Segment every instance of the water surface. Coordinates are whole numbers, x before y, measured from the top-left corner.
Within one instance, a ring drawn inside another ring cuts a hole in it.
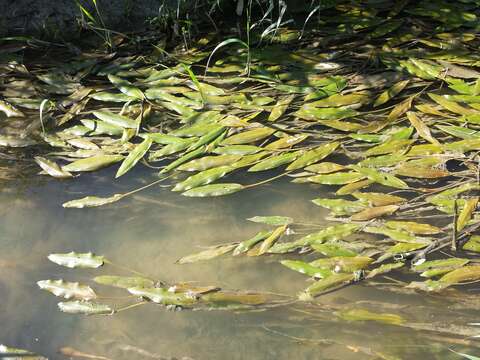
[[[326,212],[309,201],[314,198],[327,195],[331,188],[314,185],[292,184],[286,179],[226,197],[199,199],[185,198],[164,188],[157,187],[103,208],[89,209],[63,209],[60,203],[87,195],[106,196],[138,187],[153,179],[150,171],[136,169],[117,181],[112,181],[114,173],[109,169],[93,174],[85,174],[75,180],[63,181],[37,176],[2,183],[0,218],[0,324],[0,342],[38,352],[53,359],[63,359],[57,349],[69,346],[84,352],[116,359],[178,358],[209,359],[405,359],[419,358],[438,359],[459,358],[448,349],[479,354],[476,342],[467,336],[476,329],[467,323],[479,321],[476,316],[479,303],[474,286],[460,293],[453,289],[448,296],[393,292],[366,284],[351,286],[322,297],[313,304],[298,304],[261,311],[240,312],[226,311],[169,311],[158,305],[150,304],[110,316],[79,316],[64,314],[57,310],[58,298],[37,288],[36,280],[62,278],[87,284],[92,277],[103,274],[129,275],[108,265],[97,270],[67,269],[51,263],[46,258],[49,253],[74,251],[100,254],[117,263],[170,283],[188,280],[229,289],[257,290],[293,295],[308,285],[303,276],[280,265],[277,257],[223,257],[207,262],[184,265],[174,264],[178,258],[200,250],[207,246],[247,239],[264,227],[244,220],[255,215],[280,215],[293,217],[300,222],[326,224]],[[408,321],[409,326],[397,326],[375,322],[349,322],[338,317],[335,312],[352,308],[362,308],[401,315]],[[108,296],[124,296],[125,292],[95,285],[98,294]],[[390,280],[378,279],[387,284]]]

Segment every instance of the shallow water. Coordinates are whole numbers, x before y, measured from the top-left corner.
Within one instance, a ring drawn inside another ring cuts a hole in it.
[[[227,289],[259,290],[292,295],[306,287],[305,277],[280,265],[276,257],[224,257],[201,263],[178,265],[174,261],[206,246],[247,239],[263,227],[244,220],[254,215],[281,215],[293,217],[300,222],[323,224],[326,212],[309,201],[332,189],[327,187],[289,183],[286,179],[226,197],[201,199],[186,198],[162,188],[151,189],[107,207],[92,209],[63,209],[60,203],[87,195],[105,196],[137,187],[153,179],[150,171],[138,169],[112,183],[113,169],[84,175],[70,182],[36,176],[2,184],[0,218],[0,324],[0,343],[31,350],[54,359],[65,358],[57,352],[61,347],[70,346],[80,351],[116,359],[183,358],[202,359],[437,359],[460,358],[448,349],[479,354],[476,341],[467,337],[478,333],[468,323],[475,322],[479,303],[475,287],[440,295],[392,292],[363,283],[323,296],[313,304],[297,304],[261,311],[240,312],[224,311],[170,311],[160,306],[149,304],[110,316],[79,316],[64,314],[57,310],[58,298],[37,288],[36,281],[57,278],[84,283],[94,276],[105,274],[128,275],[123,271],[108,265],[97,270],[68,269],[57,266],[46,259],[48,253],[72,251],[101,253],[114,262],[167,282],[196,281],[205,285],[217,285]],[[408,321],[403,327],[373,322],[350,322],[340,319],[334,312],[352,308],[399,314]],[[94,285],[100,296],[123,296],[125,292]]]

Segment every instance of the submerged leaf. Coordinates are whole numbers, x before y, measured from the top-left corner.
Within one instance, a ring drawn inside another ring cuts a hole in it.
[[[353,321],[373,321],[387,324],[396,325],[401,325],[406,321],[400,316],[395,314],[385,313],[374,313],[364,309],[351,309],[349,310],[343,310],[335,314],[344,320]]]

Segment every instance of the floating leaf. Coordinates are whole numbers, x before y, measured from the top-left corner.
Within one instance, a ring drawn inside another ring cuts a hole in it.
[[[257,146],[251,145],[231,145],[229,146],[223,146],[215,148],[213,152],[217,154],[234,155],[246,155],[253,154],[257,153],[262,150],[262,148]]]
[[[124,197],[124,194],[115,194],[110,197],[103,197],[89,196],[82,198],[69,201],[62,204],[63,208],[83,208],[103,206],[104,205],[113,203],[118,201]]]
[[[64,266],[71,268],[97,268],[103,265],[106,259],[102,256],[97,256],[90,253],[79,253],[71,252],[69,253],[64,253],[50,254],[48,257],[49,260],[59,265]]]
[[[330,162],[323,162],[305,167],[305,170],[319,174],[327,174],[343,170],[346,168],[342,165]]]
[[[176,262],[179,264],[183,264],[192,263],[200,261],[206,261],[225,254],[236,248],[238,244],[234,244],[222,245],[213,247],[195,254],[190,255],[183,257]]]
[[[308,181],[315,183],[326,185],[340,185],[349,184],[355,182],[364,178],[364,175],[356,172],[340,172],[338,173],[328,174],[324,174],[308,177]]]
[[[243,241],[234,249],[233,254],[235,256],[239,255],[248,251],[249,250],[258,243],[263,240],[271,236],[273,232],[273,230],[269,231],[262,231],[258,233],[253,237],[247,240]]]
[[[331,142],[333,143],[328,143],[320,146],[312,150],[307,151],[287,167],[287,170],[295,170],[309,165],[322,160],[332,153],[340,144],[339,142]]]
[[[0,111],[4,113],[7,117],[23,117],[25,116],[21,111],[17,109],[12,105],[6,101],[2,100],[0,100]]]
[[[123,128],[119,126],[113,125],[104,121],[99,121],[87,119],[82,119],[81,122],[83,125],[93,133],[96,134],[118,135],[122,135],[124,129]]]
[[[123,175],[127,172],[138,163],[148,151],[152,145],[152,141],[150,137],[147,137],[144,141],[136,146],[123,161],[116,174],[115,179]]]
[[[366,221],[377,218],[383,216],[392,214],[399,209],[399,206],[395,205],[387,205],[385,206],[381,206],[369,208],[351,216],[351,219],[355,221]]]
[[[473,197],[475,198],[467,199],[458,217],[456,227],[457,225],[457,231],[461,231],[467,224],[470,221],[471,217],[477,206],[479,198],[477,197]]]
[[[373,258],[362,256],[349,257],[351,256],[336,256],[338,257],[322,258],[310,262],[310,265],[320,268],[324,269],[328,269],[333,271],[337,273],[340,272],[352,272],[366,268],[369,264],[373,262]]]
[[[75,172],[94,171],[106,167],[122,160],[124,156],[118,155],[108,155],[100,154],[88,158],[82,159],[77,160],[69,164],[62,167],[63,171],[71,172]]]
[[[202,197],[221,196],[231,194],[239,191],[245,188],[243,185],[235,183],[219,183],[217,184],[208,185],[195,188],[182,193],[183,196],[194,197]]]
[[[468,259],[456,258],[448,258],[450,259],[445,259],[426,261],[418,265],[414,265],[411,269],[417,272],[423,272],[428,270],[432,270],[447,269],[447,272],[456,268],[461,267],[465,265],[470,261]]]
[[[273,122],[277,120],[284,114],[288,107],[295,97],[295,95],[291,95],[286,97],[279,100],[275,105],[269,115],[268,120],[269,121]]]
[[[152,287],[148,288],[142,287],[134,287],[126,289],[133,295],[142,297],[147,299],[153,302],[165,305],[188,306],[197,303],[197,298],[187,293],[178,293],[172,292],[167,289],[163,288],[158,288]]]
[[[302,261],[290,260],[284,260],[279,262],[290,269],[309,276],[317,278],[324,278],[329,276],[333,274],[331,270],[319,268],[311,265]]]
[[[304,104],[298,111],[293,114],[302,119],[310,121],[319,121],[320,125],[322,121],[335,120],[340,120],[353,117],[359,114],[354,110],[347,107],[329,108],[320,108],[314,107],[309,104]]]
[[[66,282],[62,280],[42,280],[37,282],[39,288],[50,292],[57,296],[67,299],[75,298],[81,300],[91,300],[96,298],[97,296],[93,290],[89,286],[85,285],[81,285],[78,283]]]
[[[310,245],[323,243],[329,241],[337,241],[343,239],[358,230],[359,226],[358,224],[341,224],[339,225],[330,226],[317,232],[309,234],[293,242],[285,243],[276,243],[273,247],[269,249],[269,253],[284,253],[295,250],[297,248]]]
[[[402,91],[408,84],[411,80],[403,80],[393,85],[392,87],[385,91],[380,94],[375,101],[373,105],[375,107],[382,105],[387,102]]]
[[[407,201],[406,199],[398,196],[388,194],[368,192],[368,193],[355,192],[351,195],[362,201],[366,201],[373,206],[379,206],[392,205],[402,203]]]
[[[120,127],[127,128],[132,128],[134,129],[138,127],[138,123],[135,121],[125,116],[113,113],[106,111],[94,111],[92,112],[94,116],[108,124]]]
[[[411,123],[415,128],[420,136],[424,139],[433,144],[439,144],[438,140],[435,139],[431,134],[430,130],[420,118],[413,112],[409,111],[408,113],[407,111],[407,117]]]
[[[475,281],[480,279],[480,265],[469,265],[457,269],[452,271],[443,276],[439,280],[439,282],[453,285],[454,284],[459,284],[465,282]]]
[[[353,257],[358,255],[357,253],[349,249],[344,246],[334,243],[325,243],[323,244],[313,244],[311,245],[314,250],[320,253],[325,256],[330,257]]]
[[[263,294],[257,293],[241,292],[221,291],[204,294],[200,299],[201,303],[213,304],[217,307],[225,307],[230,308],[233,304],[233,308],[235,308],[235,305],[243,305],[252,306],[265,304],[269,299]]]
[[[0,357],[5,359],[8,360],[48,360],[48,359],[42,356],[36,355],[36,354],[26,350],[16,348],[8,347],[2,344],[0,344]],[[18,356],[13,355],[18,353]]]
[[[222,166],[231,165],[237,161],[241,159],[241,155],[219,155],[217,156],[205,156],[201,158],[192,160],[178,167],[178,170],[185,171],[201,171]]]
[[[236,168],[229,166],[222,166],[220,167],[212,168],[198,173],[189,177],[182,182],[177,184],[171,191],[184,191],[204,185],[208,184],[224,176],[228,173],[234,170]]]
[[[59,165],[58,165],[54,162],[42,157],[38,156],[35,157],[35,162],[47,173],[51,176],[53,177],[62,179],[69,178],[73,177],[73,175],[67,171],[61,169]]]
[[[462,249],[467,251],[480,252],[480,236],[474,235],[475,236],[471,236],[469,240],[464,244]]]
[[[105,91],[99,91],[101,92],[96,92],[88,96],[98,101],[109,102],[118,102],[123,103],[137,99],[134,97],[129,96],[122,93],[112,93]]]
[[[357,201],[352,201],[341,199],[315,199],[311,201],[316,205],[330,209],[334,215],[348,215],[364,210],[366,206],[365,202]]]
[[[469,109],[464,107],[460,105],[456,102],[450,101],[448,100],[443,96],[431,93],[427,95],[434,101],[445,108],[446,109],[454,113],[462,115],[474,115],[479,113],[473,109]]]
[[[400,230],[388,229],[390,228],[382,227],[368,226],[363,229],[364,232],[375,234],[381,234],[389,237],[390,238],[395,241],[402,242],[415,242],[419,240],[421,240],[415,236],[411,235],[407,232]]]
[[[294,221],[293,219],[289,217],[279,216],[256,216],[254,217],[246,219],[248,220],[257,223],[261,223],[275,226],[286,225],[292,224]]]
[[[384,254],[377,259],[377,263],[385,260],[395,255],[400,254],[409,253],[416,250],[424,248],[429,244],[425,243],[412,243],[408,242],[410,243],[398,243],[395,245],[386,250]]]
[[[262,255],[266,253],[272,246],[285,232],[287,228],[287,225],[283,225],[275,229],[270,236],[267,237],[261,244],[258,250],[257,256],[258,255]]]
[[[353,281],[355,277],[355,274],[345,273],[341,273],[337,274],[333,274],[323,279],[317,281],[311,285],[306,289],[300,293],[298,297],[300,301],[309,301],[313,299],[313,297],[317,296],[324,292],[333,288],[343,286]]]
[[[101,314],[113,314],[114,311],[109,305],[89,302],[85,301],[72,301],[68,302],[62,302],[58,303],[59,309],[63,312],[71,314],[84,314],[88,315]]]
[[[276,141],[270,143],[264,147],[267,150],[276,150],[280,149],[289,148],[303,141],[308,138],[309,134],[297,134],[299,135],[285,136]]]
[[[359,173],[365,176],[369,179],[382,185],[388,186],[401,189],[407,189],[408,185],[403,181],[390,174],[383,172],[378,171],[374,169],[362,167],[355,165],[348,166],[353,169]]]
[[[407,139],[392,139],[387,141],[382,144],[375,146],[369,149],[365,152],[365,156],[371,156],[382,155],[401,152],[403,152],[415,141]]]
[[[112,74],[108,74],[107,76],[111,83],[116,87],[124,94],[130,97],[141,100],[145,98],[145,97],[142,91],[138,88],[134,86],[128,81],[117,76]]]
[[[155,285],[154,281],[146,278],[140,277],[133,277],[119,276],[106,275],[102,276],[98,276],[92,279],[98,284],[122,288],[126,289],[134,287],[140,287],[149,288]]]
[[[261,140],[275,132],[275,130],[270,128],[264,127],[246,131],[229,137],[222,141],[221,145],[236,145],[247,144],[255,142]]]
[[[380,275],[387,273],[395,269],[397,269],[404,266],[404,263],[400,262],[396,262],[396,263],[387,264],[383,264],[376,268],[368,272],[365,278],[368,279]]]
[[[255,172],[269,170],[291,162],[293,161],[303,153],[300,151],[295,151],[297,152],[285,153],[273,156],[261,161],[248,169],[248,172]]]

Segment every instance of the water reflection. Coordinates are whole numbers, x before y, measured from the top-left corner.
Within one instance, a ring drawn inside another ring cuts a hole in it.
[[[366,285],[352,286],[324,296],[314,305],[301,304],[259,312],[195,311],[167,311],[160,306],[148,305],[112,316],[70,316],[57,311],[55,298],[37,289],[35,282],[41,279],[62,279],[84,282],[99,274],[124,274],[119,270],[107,266],[99,270],[71,270],[58,267],[46,260],[48,253],[74,250],[80,252],[93,251],[125,266],[139,270],[154,278],[170,282],[191,281],[234,289],[253,289],[293,295],[307,285],[304,277],[279,265],[275,257],[226,257],[203,263],[176,265],[174,260],[207,246],[246,239],[263,227],[243,219],[256,215],[280,215],[294,217],[297,221],[322,223],[326,213],[309,201],[329,188],[291,184],[286,181],[221,198],[205,199],[185,198],[159,187],[104,208],[79,210],[61,208],[60,203],[86,194],[107,195],[128,190],[148,180],[148,175],[139,171],[127,175],[121,182],[111,183],[112,173],[108,170],[97,174],[87,174],[76,180],[61,182],[37,177],[29,183],[7,182],[0,193],[2,215],[0,219],[0,295],[2,310],[0,314],[0,342],[38,352],[55,359],[62,358],[57,352],[61,347],[68,346],[90,353],[117,359],[179,358],[212,359],[404,359],[421,357],[431,359],[459,358],[447,348],[473,352],[477,343],[467,337],[475,334],[475,328],[466,324],[479,320],[474,317],[479,306],[474,292],[459,295],[454,289],[449,297],[401,293]],[[345,308],[361,308],[384,313],[395,313],[407,319],[407,325],[397,326],[372,322],[348,322],[339,318],[338,311]],[[106,293],[105,288],[97,287],[99,294]]]

